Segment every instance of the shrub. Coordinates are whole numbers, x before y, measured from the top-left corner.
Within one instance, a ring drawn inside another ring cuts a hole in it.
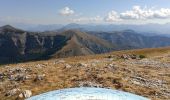
[[[142,58],[146,58],[146,56],[144,55],[139,55],[139,58],[144,59]]]

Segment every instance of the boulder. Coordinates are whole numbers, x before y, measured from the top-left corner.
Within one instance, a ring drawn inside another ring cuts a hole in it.
[[[32,96],[32,92],[29,90],[25,90],[21,92],[18,97],[21,98],[28,98]]]

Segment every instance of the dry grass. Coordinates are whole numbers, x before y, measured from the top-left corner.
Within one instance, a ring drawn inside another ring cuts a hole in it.
[[[106,58],[110,55],[133,54],[139,54],[146,55],[147,59],[158,60],[164,63],[170,63],[170,49],[168,46],[167,48],[151,49],[132,50],[126,51],[120,51],[106,54],[98,55],[94,55],[75,57],[71,57],[63,59],[65,63],[61,63],[55,64],[59,59],[54,59],[43,61],[30,62],[15,64],[4,65],[0,67],[0,72],[6,72],[6,66],[10,66],[9,68],[21,67],[26,68],[31,68],[32,71],[27,74],[33,76],[29,79],[24,81],[16,82],[17,83],[16,87],[24,90],[25,89],[31,90],[34,95],[40,94],[48,91],[66,88],[73,87],[78,87],[80,82],[84,82],[87,81],[92,82],[103,85],[103,87],[109,87],[113,89],[117,89],[130,92],[136,94],[150,98],[154,100],[169,100],[170,96],[163,94],[169,92],[167,91],[163,93],[164,90],[158,87],[150,87],[144,86],[137,84],[132,83],[133,77],[139,76],[137,77],[142,77],[148,80],[161,80],[165,81],[166,89],[170,91],[170,65],[168,68],[164,67],[160,67],[137,65],[132,65],[126,62],[134,62],[137,60],[112,59]],[[5,81],[0,81],[0,94],[1,100],[15,100],[16,96],[6,97],[5,94],[10,89],[14,88],[13,82],[6,79]],[[42,75],[40,74],[46,74],[44,80],[38,81],[34,81],[36,74]],[[89,65],[86,67],[79,67],[78,64],[80,63],[85,63]],[[72,68],[66,68],[65,65],[67,62]],[[39,64],[45,67],[35,67]],[[109,64],[111,64],[114,66],[109,67]]]

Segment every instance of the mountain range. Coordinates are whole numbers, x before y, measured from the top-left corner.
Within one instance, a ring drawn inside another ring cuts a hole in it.
[[[45,59],[53,57],[61,58],[62,57],[78,56],[83,55],[97,54],[109,52],[117,50],[135,49],[142,48],[150,48],[161,47],[170,46],[170,38],[163,36],[147,36],[139,34],[136,32],[132,30],[116,31],[110,32],[88,31],[84,31],[80,29],[74,28],[71,29],[63,28],[59,30],[54,31],[34,32],[25,31],[20,29],[15,28],[9,25],[4,26],[0,27],[0,63],[23,61],[41,59]]]
[[[43,32],[44,31],[52,31],[57,30],[74,29],[78,29],[82,31],[96,31],[101,32],[99,31],[108,32],[116,31],[129,30],[133,30],[144,35],[168,35],[169,37],[170,33],[170,31],[169,26],[170,28],[170,23],[162,24],[156,24],[152,23],[146,24],[141,24],[137,25],[133,24],[79,24],[73,23],[64,25],[60,24],[56,24],[42,25],[26,24],[19,23],[15,24],[13,23],[12,25],[28,31],[35,31],[33,32],[39,31]],[[5,24],[0,24],[1,26]]]
[[[15,28],[9,25],[7,25],[0,28],[0,56],[1,62],[11,61],[30,60],[35,59],[48,58],[49,56],[62,57],[74,56],[92,54],[103,53],[108,52],[114,50],[113,45],[105,40],[99,38],[77,30],[69,30],[61,32],[29,32],[18,29]]]

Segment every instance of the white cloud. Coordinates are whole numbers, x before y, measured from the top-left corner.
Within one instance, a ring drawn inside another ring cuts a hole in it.
[[[99,16],[97,16],[89,19],[92,21],[96,21],[96,22],[104,20],[103,19],[103,18]]]
[[[84,17],[72,19],[71,20],[75,22],[98,22],[103,21],[103,18],[99,16],[95,16],[97,17]]]
[[[68,7],[64,7],[66,8],[61,9],[59,13],[64,16],[69,16],[74,14],[75,13],[74,10],[73,10]]]
[[[139,6],[134,6],[133,5],[132,10],[125,11],[120,13],[117,13],[117,12],[113,10],[110,12],[108,14],[105,19],[105,21],[112,22],[120,21],[133,20],[148,20],[153,19],[151,20],[156,19],[166,19],[170,18],[170,9],[168,8],[163,8],[157,9],[154,7],[149,8],[145,7],[143,8]]]
[[[170,18],[170,9],[166,8],[161,8],[161,9],[154,12],[154,17],[159,18]]]
[[[155,9],[144,7],[146,8],[142,8],[139,6],[134,6],[132,10],[121,13],[120,14],[120,18],[123,19],[136,19],[140,20],[153,19],[159,19],[166,18],[170,18],[170,9],[166,8],[162,8],[157,10]]]
[[[60,10],[60,14],[64,16],[69,16],[74,14],[74,17],[76,18],[74,18],[69,21],[78,22],[104,22],[102,21],[111,22],[117,22],[130,21],[134,20],[141,21],[146,21],[158,19],[170,19],[170,9],[168,8],[164,8],[156,9],[156,7],[154,7],[148,8],[147,6],[143,7],[139,6],[133,6],[131,10],[124,11],[119,13],[113,10],[108,13],[105,18],[99,17],[101,16],[91,17],[79,17],[83,15],[82,13],[78,14],[75,14],[74,10],[73,10],[68,7],[66,7]]]
[[[111,13],[110,11],[105,19],[105,21],[120,21],[121,20],[120,17],[116,11],[111,11]]]

